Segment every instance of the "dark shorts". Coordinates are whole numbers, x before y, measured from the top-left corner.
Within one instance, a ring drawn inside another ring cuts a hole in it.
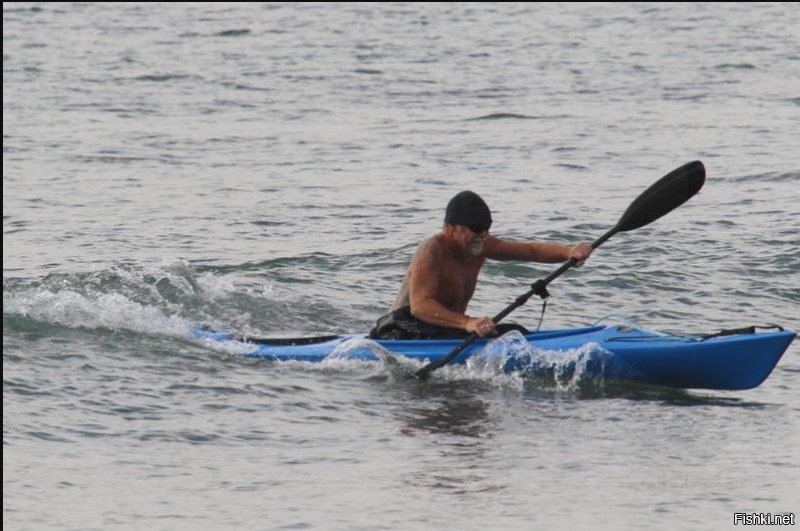
[[[470,334],[462,329],[444,327],[430,324],[420,320],[413,316],[408,307],[402,307],[387,314],[378,319],[375,327],[371,331],[369,337],[373,339],[392,339],[396,340],[419,339],[458,339],[466,337]],[[529,333],[527,329],[518,324],[510,323],[499,323],[496,328],[498,336],[512,330],[517,330],[524,334]]]

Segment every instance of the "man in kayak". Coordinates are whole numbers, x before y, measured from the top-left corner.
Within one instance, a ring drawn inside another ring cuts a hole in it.
[[[552,243],[506,241],[488,233],[492,223],[491,210],[480,196],[470,191],[462,191],[448,202],[442,231],[422,242],[416,251],[390,313],[380,318],[369,336],[374,339],[434,339],[463,337],[473,332],[482,337],[503,333],[512,329],[523,329],[518,325],[494,324],[490,316],[472,317],[466,314],[467,307],[473,295],[480,270],[486,258],[501,260],[519,260],[552,263],[575,259],[580,266],[591,255],[592,247],[587,243],[581,243],[573,247]]]

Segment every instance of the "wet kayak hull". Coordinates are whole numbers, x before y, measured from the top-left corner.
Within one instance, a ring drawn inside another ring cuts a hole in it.
[[[615,325],[551,330],[525,335],[517,334],[509,344],[508,337],[492,340],[480,339],[454,359],[452,363],[465,363],[480,353],[484,362],[487,356],[501,356],[500,365],[505,372],[532,372],[545,371],[558,364],[561,357],[581,366],[583,373],[591,377],[633,380],[649,384],[670,387],[733,390],[753,388],[761,384],[770,374],[796,335],[791,331],[740,334],[704,339],[698,336],[682,336],[666,335],[630,327]],[[364,335],[325,336],[317,338],[236,340],[233,334],[208,330],[196,330],[196,338],[221,343],[240,342],[246,356],[278,361],[290,360],[320,362],[332,356],[345,356],[350,359],[376,360],[377,345],[392,354],[426,363],[447,355],[461,340],[390,340],[368,341]]]

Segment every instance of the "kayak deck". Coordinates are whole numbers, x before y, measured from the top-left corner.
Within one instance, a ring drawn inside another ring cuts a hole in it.
[[[525,335],[513,333],[496,340],[480,338],[451,362],[456,364],[463,363],[478,353],[487,356],[502,356],[501,364],[503,371],[530,373],[552,370],[553,354],[561,355],[581,349],[582,371],[591,377],[635,380],[649,384],[678,388],[695,388],[736,390],[757,387],[768,377],[796,335],[793,331],[742,334],[705,338],[698,336],[671,336],[627,326],[615,325],[541,331]],[[367,336],[356,334],[287,339],[236,339],[233,333],[198,329],[194,337],[219,343],[233,342],[249,348],[245,356],[277,361],[290,360],[320,362],[332,356],[363,360],[377,360],[376,350],[380,347],[393,354],[424,363],[435,361],[447,355],[462,340],[367,340]]]

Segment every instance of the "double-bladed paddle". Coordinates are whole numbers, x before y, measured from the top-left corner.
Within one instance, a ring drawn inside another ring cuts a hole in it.
[[[674,170],[656,182],[638,196],[630,205],[613,228],[592,243],[592,249],[597,248],[618,232],[631,231],[644,226],[660,218],[685,202],[697,193],[703,186],[705,179],[705,169],[701,161],[694,161]],[[493,318],[493,322],[497,324],[515,309],[525,304],[532,295],[536,294],[543,298],[548,298],[547,285],[578,262],[574,259],[570,259],[547,277],[536,281],[528,292],[517,298],[514,302]],[[449,363],[477,339],[478,335],[473,332],[468,336],[446,356],[434,362],[429,363],[416,372],[417,378],[424,379],[433,371]]]

